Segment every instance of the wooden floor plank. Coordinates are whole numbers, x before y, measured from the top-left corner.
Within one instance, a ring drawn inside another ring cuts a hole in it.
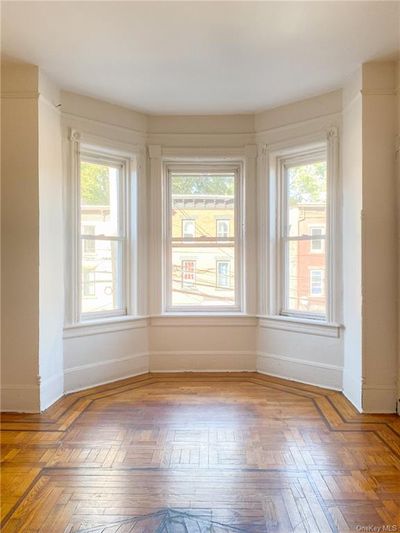
[[[50,532],[101,531],[109,533],[115,531],[154,532],[167,523],[168,531],[263,532],[300,532],[358,531],[370,527],[400,529],[400,425],[396,415],[360,415],[340,393],[254,373],[149,374],[68,395],[42,414],[28,415],[8,413],[2,415],[1,450],[2,474],[2,532],[36,531]]]

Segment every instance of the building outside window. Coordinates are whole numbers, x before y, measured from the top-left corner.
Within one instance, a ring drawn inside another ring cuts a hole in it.
[[[229,236],[229,220],[221,219],[220,219],[216,221],[216,230],[217,237],[222,238],[228,238]]]

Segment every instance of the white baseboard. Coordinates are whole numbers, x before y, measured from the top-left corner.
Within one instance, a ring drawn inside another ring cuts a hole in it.
[[[257,353],[257,371],[261,373],[303,383],[341,391],[342,389],[342,367],[333,365],[288,357],[280,355],[265,353]]]
[[[65,370],[64,375],[64,392],[68,393],[77,391],[131,377],[149,372],[149,357],[148,353],[140,353],[127,356],[122,358],[114,359],[78,366]]]
[[[234,351],[159,351],[151,352],[150,357],[150,372],[213,372],[256,371],[256,356],[254,352]]]
[[[45,410],[54,403],[60,398],[64,395],[64,374],[57,374],[40,382],[40,407],[41,411]]]
[[[1,387],[1,412],[39,413],[40,411],[40,392],[38,384],[32,385],[5,385]]]
[[[397,391],[395,387],[385,386],[364,385],[362,393],[362,412],[374,414],[383,413],[396,413],[397,395]]]

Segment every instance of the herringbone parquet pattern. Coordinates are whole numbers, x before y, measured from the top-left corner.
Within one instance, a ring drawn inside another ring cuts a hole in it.
[[[239,374],[150,374],[67,396],[41,415],[2,415],[2,512],[4,532],[40,531],[51,532],[94,531],[117,532],[270,532],[283,533],[296,532],[367,531],[370,526],[400,532],[400,419],[394,415],[359,415],[340,393],[251,373]]]

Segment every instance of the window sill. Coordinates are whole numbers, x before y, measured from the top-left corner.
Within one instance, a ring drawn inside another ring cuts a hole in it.
[[[94,335],[133,329],[146,327],[148,324],[147,317],[140,317],[128,315],[124,315],[125,316],[110,317],[102,319],[92,320],[70,325],[64,327],[64,333],[63,338],[66,339],[91,335]]]
[[[308,334],[328,337],[339,338],[343,326],[336,323],[329,323],[315,320],[273,315],[274,316],[259,316],[259,326],[265,328]]]
[[[164,314],[156,316],[152,316],[150,320],[150,325],[158,327],[185,326],[189,327],[196,326],[226,327],[227,326],[257,326],[258,321],[256,317],[238,312],[226,313],[228,312],[207,312],[203,313],[199,312],[186,312],[182,313],[174,312],[169,312]]]

